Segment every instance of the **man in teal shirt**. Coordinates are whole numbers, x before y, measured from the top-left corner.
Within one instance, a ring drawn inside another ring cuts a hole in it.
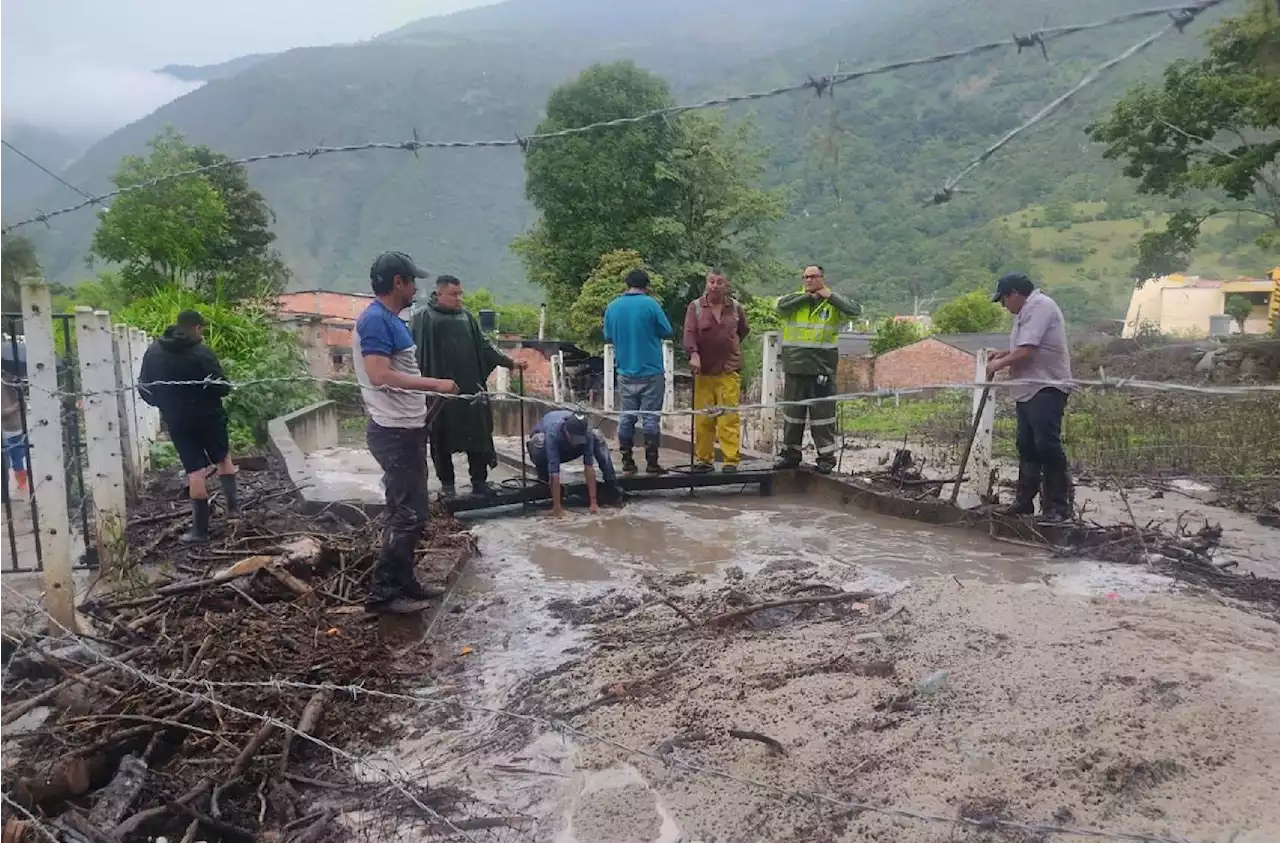
[[[623,474],[636,474],[637,468],[633,454],[636,411],[646,411],[641,420],[645,440],[646,474],[661,474],[664,470],[659,464],[660,418],[656,413],[662,409],[665,389],[662,340],[673,335],[672,327],[661,307],[649,294],[650,278],[643,269],[631,270],[626,279],[627,290],[607,306],[604,316],[604,339],[615,347],[620,405],[623,412],[618,425],[620,450]]]

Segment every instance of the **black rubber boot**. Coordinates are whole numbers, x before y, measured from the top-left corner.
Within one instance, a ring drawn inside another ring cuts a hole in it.
[[[1042,468],[1040,464],[1024,461],[1019,463],[1019,470],[1014,502],[1011,506],[1006,508],[1006,514],[1019,515],[1035,515],[1035,496],[1041,492]]]
[[[452,485],[442,485],[439,493],[441,498],[446,499],[451,499],[457,496],[456,486]]]
[[[832,473],[836,466],[836,460],[826,457],[817,459],[815,464],[817,472],[820,474],[827,475]]]
[[[1046,469],[1044,476],[1041,503],[1043,521],[1060,522],[1072,520],[1073,512],[1070,477],[1066,469]]]
[[[219,475],[219,480],[224,498],[224,507],[227,517],[239,517],[242,513],[238,496],[237,479],[236,473],[226,475]]]
[[[638,472],[638,468],[634,458],[634,453],[631,446],[624,446],[620,448],[621,468],[621,473],[628,476],[634,475]]]
[[[775,468],[780,469],[794,469],[799,467],[802,461],[802,457],[800,453],[795,451],[784,450],[775,464]]]
[[[191,499],[191,505],[193,520],[192,528],[180,536],[180,541],[188,544],[205,542],[209,540],[210,506],[209,500],[205,499]]]
[[[658,443],[649,441],[646,437],[645,452],[646,466],[645,473],[651,475],[661,475],[667,471],[660,464],[660,449]]]

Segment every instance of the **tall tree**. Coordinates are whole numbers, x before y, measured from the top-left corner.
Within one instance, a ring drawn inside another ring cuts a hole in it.
[[[93,238],[92,253],[100,258],[121,264],[121,277],[132,294],[143,294],[171,282],[190,287],[207,300],[237,300],[282,290],[288,274],[271,246],[275,236],[267,229],[271,215],[261,194],[249,187],[243,165],[219,167],[197,175],[151,183],[156,176],[222,162],[229,159],[204,147],[189,146],[180,133],[170,127],[149,142],[149,157],[127,156],[112,181],[120,188],[143,186],[114,198],[109,209],[99,212],[100,223]]]
[[[1149,232],[1141,238],[1135,275],[1142,279],[1187,269],[1204,221],[1217,213],[1245,211],[1267,221],[1259,245],[1274,245],[1280,235],[1280,176],[1275,163],[1280,150],[1280,72],[1280,14],[1272,0],[1254,0],[1246,14],[1225,21],[1207,35],[1209,54],[1201,60],[1176,62],[1166,69],[1162,87],[1137,86],[1116,104],[1108,118],[1088,127],[1092,139],[1106,144],[1105,157],[1123,160],[1125,174],[1136,180],[1139,192],[1183,198],[1193,191],[1204,191],[1231,200],[1226,204],[1191,203],[1173,214],[1164,230]]]
[[[20,235],[5,235],[0,243],[0,270],[3,299],[2,310],[7,313],[16,313],[21,310],[20,295],[20,285],[25,278],[40,274],[41,268],[32,243],[28,238]]]
[[[989,290],[979,289],[954,298],[939,306],[931,316],[933,329],[940,333],[979,333],[997,331],[1006,325],[1005,311],[998,305],[992,302]]]
[[[516,240],[515,248],[523,259],[531,279],[547,291],[549,301],[572,302],[602,254],[624,247],[648,253],[658,240],[652,221],[673,207],[672,185],[658,177],[659,165],[669,156],[678,132],[669,121],[651,120],[532,144],[526,157],[526,194],[541,216],[530,233]],[[538,126],[538,133],[554,132],[636,115],[674,104],[665,81],[629,62],[588,67],[574,80],[555,89],[547,100],[546,117]]]
[[[663,304],[680,312],[710,267],[720,268],[745,287],[784,272],[769,256],[774,223],[783,215],[781,195],[756,187],[763,170],[763,154],[753,146],[750,126],[728,126],[712,116],[686,115],[534,143],[526,160],[526,191],[541,215],[533,230],[514,244],[532,279],[547,291],[549,302],[573,303],[605,254],[630,249],[669,281]],[[540,133],[641,114],[671,105],[670,95],[662,79],[627,62],[594,66],[551,94]]]

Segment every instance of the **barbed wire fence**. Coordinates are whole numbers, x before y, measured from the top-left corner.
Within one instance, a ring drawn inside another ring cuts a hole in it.
[[[817,96],[830,95],[836,87],[864,78],[991,53],[998,50],[1038,48],[1048,61],[1047,44],[1064,37],[1156,17],[1170,18],[1169,23],[1093,69],[1075,85],[993,143],[935,191],[925,204],[938,205],[950,201],[957,193],[962,180],[1020,134],[1043,121],[1111,69],[1138,54],[1169,33],[1182,31],[1202,13],[1220,5],[1227,0],[1197,0],[1191,2],[1131,11],[1098,21],[1044,28],[1020,35],[923,57],[880,64],[855,70],[810,77],[802,81],[761,91],[720,96],[697,102],[656,109],[637,115],[554,131],[514,137],[464,141],[422,140],[415,129],[410,139],[339,145],[318,145],[291,150],[254,154],[166,174],[99,194],[89,195],[80,188],[68,185],[86,197],[81,202],[51,211],[43,211],[0,228],[3,234],[91,207],[104,207],[111,199],[173,180],[226,168],[264,162],[373,150],[410,152],[416,156],[420,150],[517,148],[526,153],[533,147],[557,139],[668,118],[691,112],[763,100],[809,90]]]

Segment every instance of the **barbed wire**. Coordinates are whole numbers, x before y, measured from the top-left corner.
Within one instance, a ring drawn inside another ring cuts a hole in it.
[[[1030,46],[1040,46],[1047,60],[1047,42],[1075,34],[1120,25],[1151,17],[1171,16],[1173,23],[1096,69],[1072,90],[1043,109],[1036,116],[1001,139],[934,195],[931,205],[949,201],[959,180],[1026,129],[1045,118],[1106,70],[1146,47],[1172,28],[1180,31],[1202,12],[1219,5],[1227,0],[1196,0],[1175,5],[1136,10],[1093,22],[1046,28],[956,50],[827,75],[811,76],[800,82],[759,91],[717,97],[697,102],[655,109],[637,115],[592,123],[584,126],[508,138],[462,141],[421,140],[415,128],[412,138],[400,141],[377,141],[333,146],[319,145],[294,150],[250,155],[171,173],[86,198],[83,202],[35,215],[1,228],[3,233],[97,205],[124,194],[150,188],[167,181],[225,168],[262,162],[361,151],[381,150],[417,152],[426,149],[464,149],[517,147],[526,152],[538,143],[671,117],[689,112],[767,99],[810,89],[819,97],[833,93],[835,87],[862,78],[984,54],[1002,48],[1016,48],[1019,52]]]
[[[1132,45],[1123,52],[1095,67],[1073,87],[1050,102],[1021,124],[1003,135],[976,157],[965,167],[945,183],[944,187],[934,193],[928,204],[934,205],[943,204],[952,198],[959,183],[979,166],[1023,132],[1032,128],[1054,113],[1084,89],[1096,81],[1107,71],[1149,47],[1162,37],[1176,30],[1180,33],[1207,5],[1200,10],[1184,10],[1179,14],[1171,13],[1171,22]],[[1039,45],[1044,48],[1044,40],[1036,40]]]
[[[813,791],[792,790],[708,766],[685,761],[583,730],[562,719],[512,711],[501,707],[462,703],[456,700],[437,700],[415,695],[381,691],[362,686],[299,682],[294,680],[234,681],[177,678],[166,679],[150,674],[102,652],[90,642],[71,634],[34,600],[5,584],[7,588],[79,643],[98,661],[111,665],[151,685],[194,700],[199,700],[289,731],[353,763],[362,763],[361,759],[272,717],[254,713],[220,701],[212,695],[215,689],[254,688],[282,693],[287,689],[317,691],[348,695],[357,700],[361,694],[426,707],[470,711],[540,725],[551,730],[657,762],[665,766],[719,779],[763,791],[800,803],[822,803],[848,811],[867,812],[901,819],[982,829],[1000,828],[1042,835],[1054,834],[1135,843],[1189,843],[1188,840],[1140,832],[1110,831],[1085,827],[1031,823],[1007,819],[946,816],[899,807],[884,806],[844,799]],[[426,808],[407,791],[401,790],[420,807],[447,823],[447,819]],[[182,689],[180,685],[201,688],[206,692]],[[467,837],[466,833],[450,823],[450,827]]]
[[[94,199],[93,195],[71,183],[26,153],[19,149],[7,140],[0,139],[0,145],[10,150],[47,175],[75,192],[88,199]]]

